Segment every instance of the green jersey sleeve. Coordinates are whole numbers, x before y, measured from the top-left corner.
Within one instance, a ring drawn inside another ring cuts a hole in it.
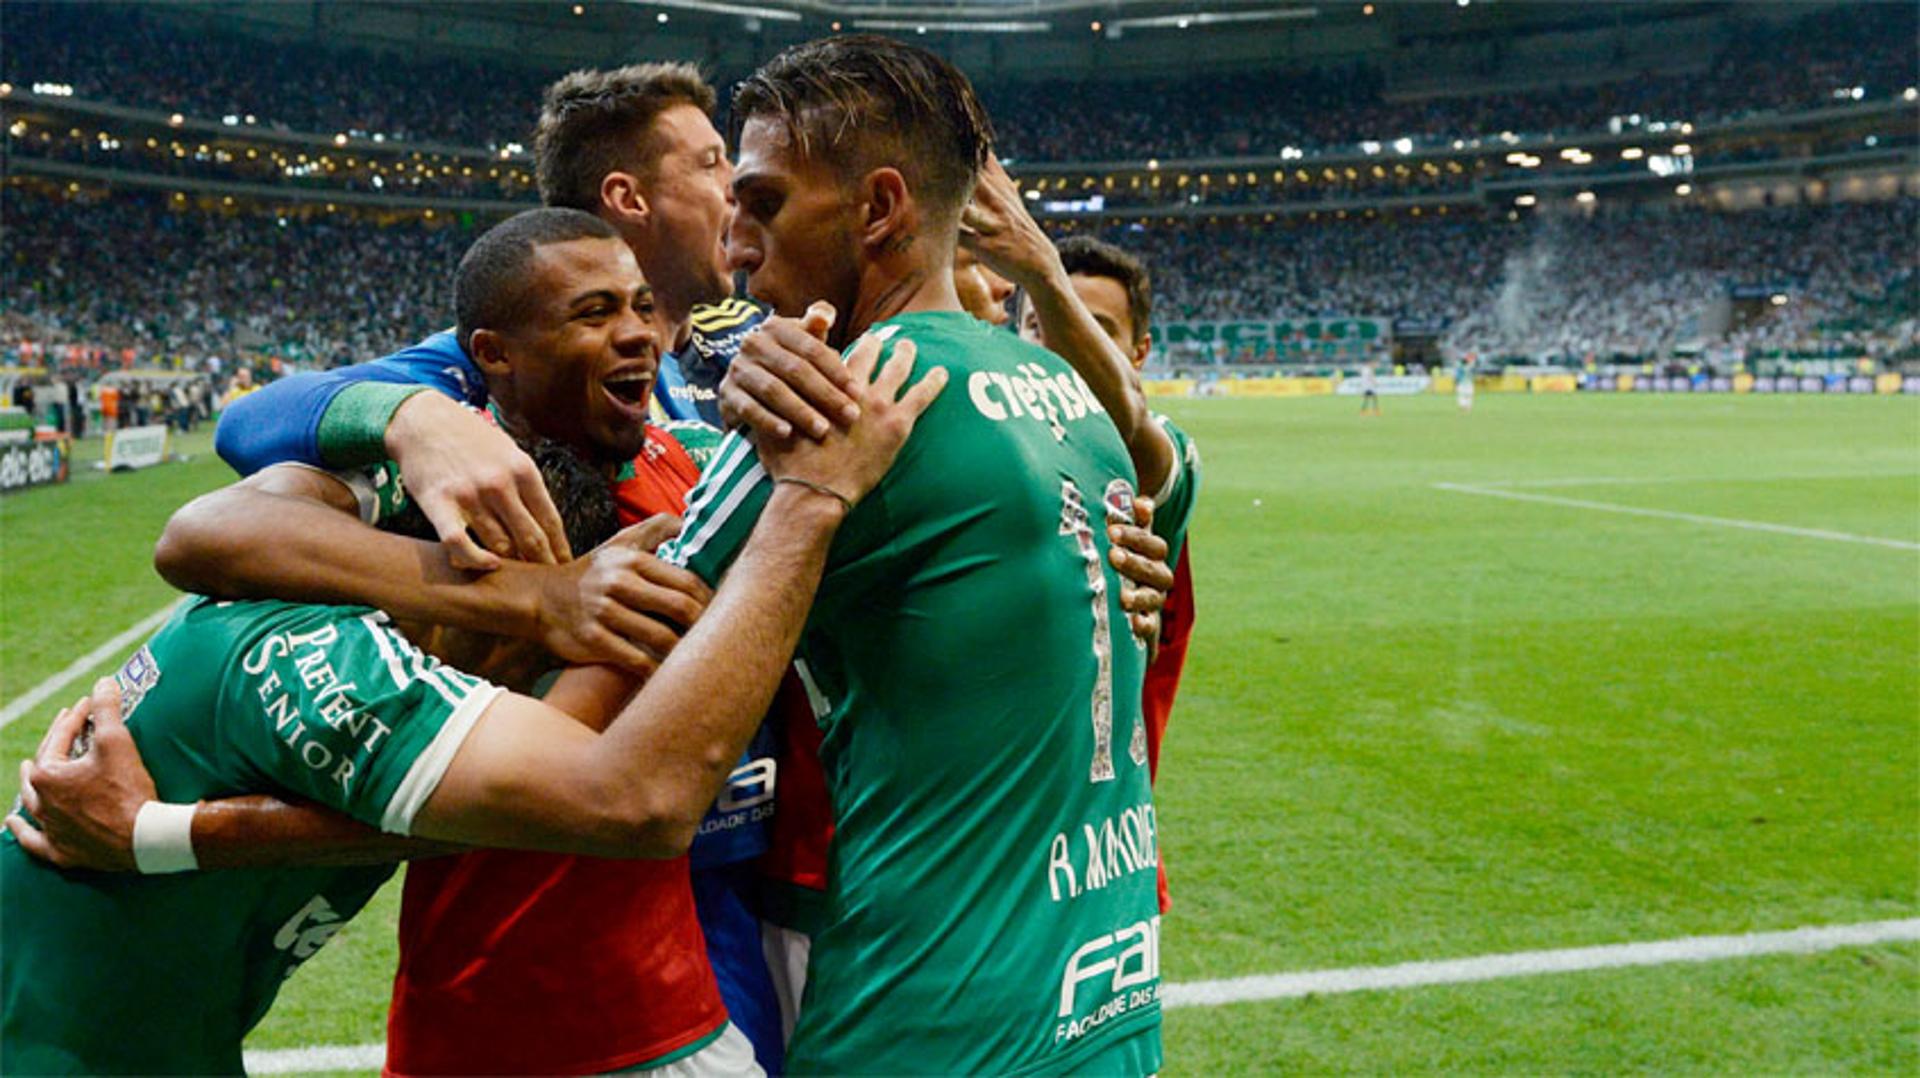
[[[710,462],[704,465],[701,481],[689,495],[682,532],[659,551],[660,559],[692,571],[710,585],[716,584],[744,547],[771,494],[773,481],[761,464],[750,441],[737,432],[727,434],[717,445]]]
[[[1183,546],[1197,497],[1201,475],[1200,456],[1196,445],[1188,435],[1164,416],[1154,415],[1154,419],[1169,436],[1174,445],[1174,465],[1160,491],[1154,492],[1155,510],[1151,530],[1167,542],[1169,547],[1168,562],[1176,562]]]
[[[237,664],[226,674],[220,694],[218,743],[237,762],[244,788],[283,789],[341,811],[389,832],[410,833],[415,814],[433,792],[467,734],[502,689],[436,661],[392,628],[384,614],[361,607],[288,606],[268,622],[269,631],[251,634]]]

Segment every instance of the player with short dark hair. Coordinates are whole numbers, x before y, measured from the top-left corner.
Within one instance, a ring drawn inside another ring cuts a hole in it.
[[[666,858],[680,854],[774,692],[838,522],[880,474],[941,382],[925,380],[896,402],[909,362],[897,359],[871,384],[857,428],[826,443],[766,448],[781,505],[755,533],[750,554],[645,688],[623,707],[632,682],[592,668],[565,674],[549,696],[571,710],[517,695],[436,662],[371,608],[201,599],[189,603],[97,694],[89,714],[67,712],[22,785],[26,809],[36,811],[35,777],[137,746],[153,769],[156,797],[139,814],[170,833],[159,868],[192,868],[193,800],[261,790],[311,799],[385,830],[454,842]],[[391,867],[284,868],[243,873],[197,872],[160,877],[72,876],[26,857],[21,844],[45,845],[15,817],[0,845],[0,912],[4,912],[4,1067],[10,1074],[58,1071],[237,1072],[242,1035],[264,1014],[287,971],[314,951],[372,895]],[[580,374],[547,379],[547,395],[508,424],[575,415],[583,402],[565,398],[598,374],[658,357],[645,283],[625,246],[568,210],[542,210],[529,231],[550,241],[496,245],[542,293],[532,304],[491,304],[486,274],[463,274],[467,309],[520,311],[473,328],[474,351],[496,386],[529,369]],[[291,515],[310,497],[350,512],[391,507],[395,488],[292,466],[258,480]],[[100,726],[81,761],[65,760],[86,716]],[[856,352],[856,376],[871,375],[878,346]],[[578,446],[584,436],[563,426],[542,432]]]
[[[892,480],[848,520],[801,651],[816,706],[833,815],[832,870],[813,931],[808,980],[788,1056],[794,1072],[1154,1072],[1161,1064],[1151,808],[1138,690],[1144,650],[1126,632],[1104,522],[1129,517],[1135,474],[1125,446],[1092,392],[1060,358],[963,313],[950,275],[962,212],[989,151],[990,129],[965,77],[937,56],[885,38],[848,35],[786,50],[743,83],[733,99],[741,136],[730,252],[752,295],[791,315],[824,298],[845,314],[828,339],[915,343],[922,368],[944,368],[965,385],[929,410]],[[691,499],[686,529],[669,555],[711,579],[723,572],[770,491],[751,441],[730,436]]]
[[[1126,250],[1091,236],[1074,235],[1056,242],[1062,267],[1069,276],[1109,281],[1120,286],[1124,293],[1126,320],[1123,324],[1115,318],[1112,304],[1103,304],[1093,312],[1102,329],[1128,350],[1136,369],[1144,364],[1151,342],[1152,296],[1151,276],[1145,264]],[[1038,337],[1041,328],[1037,313],[1030,306],[1023,326]]]
[[[657,167],[661,149],[649,144],[660,135],[653,130],[655,119],[672,107],[689,104],[710,115],[715,105],[715,94],[693,65],[681,63],[645,63],[607,70],[577,70],[548,86],[533,140],[537,182],[543,203],[596,213],[601,205],[603,180],[611,173],[622,172],[652,175]]]

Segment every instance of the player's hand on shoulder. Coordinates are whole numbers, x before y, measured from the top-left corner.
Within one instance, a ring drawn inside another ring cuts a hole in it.
[[[719,388],[720,415],[728,429],[744,426],[759,437],[787,438],[797,431],[820,440],[835,426],[846,426],[859,416],[854,379],[839,353],[824,342],[836,315],[832,305],[818,300],[801,319],[769,316],[746,335]]]
[[[110,677],[97,681],[91,694],[59,712],[32,760],[22,762],[20,805],[34,818],[31,824],[17,812],[6,817],[5,825],[26,852],[59,867],[132,872],[136,867],[132,850],[134,823],[141,807],[156,798],[155,786],[122,719],[118,687]]]
[[[546,569],[540,605],[541,640],[556,656],[578,663],[608,663],[642,676],[652,673],[704,610],[713,593],[695,574],[657,559],[652,551],[679,532],[680,518],[663,514],[626,528],[576,561]]]
[[[400,467],[405,489],[434,527],[455,569],[491,572],[506,557],[548,564],[570,559],[563,523],[532,460],[505,432],[479,414],[435,392],[421,392],[407,399],[395,413],[387,431],[387,450]]]
[[[800,437],[756,439],[762,464],[777,481],[792,482],[836,495],[850,505],[857,502],[883,478],[920,417],[944,388],[948,377],[944,368],[934,367],[902,394],[913,368],[916,346],[910,339],[898,338],[885,365],[877,364],[884,343],[879,334],[864,335],[848,356],[847,367],[854,379],[860,417],[845,430],[835,429],[819,442]]]
[[[1120,595],[1123,608],[1127,611],[1133,633],[1148,647],[1150,660],[1157,652],[1160,640],[1162,608],[1174,584],[1174,572],[1168,561],[1169,547],[1165,540],[1150,530],[1154,506],[1151,498],[1133,498],[1134,523],[1109,525],[1110,560],[1123,579]]]

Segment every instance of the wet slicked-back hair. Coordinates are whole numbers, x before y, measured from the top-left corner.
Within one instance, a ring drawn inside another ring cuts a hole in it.
[[[642,148],[656,117],[674,105],[692,104],[711,116],[716,96],[694,65],[683,63],[644,63],[607,70],[579,70],[566,75],[546,89],[534,139],[537,184],[543,201],[549,205],[597,212],[602,181],[610,171],[627,171],[643,177],[651,175],[651,156]]]
[[[884,165],[899,169],[917,199],[955,215],[970,197],[976,177],[986,161],[993,142],[991,124],[964,73],[931,52],[878,35],[848,35],[820,39],[783,50],[737,87],[731,103],[735,125],[765,115],[782,123],[802,156],[851,177]]]
[[[1126,291],[1133,334],[1133,343],[1137,346],[1149,333],[1151,313],[1151,282],[1148,270],[1140,259],[1117,246],[1090,236],[1076,236],[1061,239],[1056,245],[1068,275],[1082,275],[1108,278],[1120,283]]]
[[[585,238],[620,238],[617,230],[600,218],[584,211],[562,208],[539,208],[521,212],[488,230],[465,252],[456,270],[455,295],[458,342],[469,348],[473,332],[478,329],[511,330],[523,323],[531,308],[529,292],[530,266],[538,247]]]

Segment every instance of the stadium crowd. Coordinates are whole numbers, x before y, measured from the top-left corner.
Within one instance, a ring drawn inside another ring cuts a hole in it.
[[[370,358],[443,327],[452,315],[446,282],[470,233],[328,215],[303,219],[170,208],[164,195],[120,192],[99,201],[60,200],[9,187],[0,196],[0,212],[8,223],[6,253],[0,260],[0,315],[15,344],[30,338],[64,351],[68,344],[107,350],[117,357],[128,348],[143,361],[177,355],[198,366],[210,357],[271,356],[322,366]],[[127,257],[132,236],[141,238],[139,257]]]
[[[1829,105],[1854,85],[1881,99],[1914,84],[1915,8],[1906,4],[1864,4],[1781,23],[1746,22],[1700,74],[1654,74],[1622,66],[1617,79],[1596,84],[1396,100],[1383,69],[1371,62],[1317,69],[1208,74],[1205,79],[1067,80],[987,85],[984,92],[1005,157],[1022,161],[1102,161],[1280,154],[1283,149],[1352,149],[1362,141],[1407,138],[1426,144],[1512,132],[1527,134],[1601,130],[1617,118],[1699,122],[1736,117],[1756,111]],[[214,29],[193,33],[130,6],[13,3],[5,8],[7,42],[0,73],[18,86],[46,80],[70,85],[77,97],[214,118],[233,116],[275,129],[380,134],[389,139],[494,147],[527,137],[540,86],[554,74],[443,60],[421,61],[348,49],[262,49],[258,42]]]
[[[1443,333],[1449,351],[1486,357],[1663,356],[1679,346],[1722,343],[1756,353],[1851,348],[1878,356],[1913,346],[1916,286],[1909,242],[1920,224],[1920,206],[1907,199],[1889,203],[1781,207],[1745,212],[1611,208],[1592,214],[1542,214],[1515,220],[1485,213],[1332,217],[1258,225],[1236,220],[1109,228],[1102,235],[1144,257],[1154,272],[1157,320],[1256,320],[1323,317],[1381,318]],[[163,196],[122,193],[84,204],[9,189],[3,204],[14,227],[0,273],[0,345],[12,361],[24,341],[84,346],[81,363],[98,367],[93,349],[141,357],[178,356],[186,363],[275,357],[322,368],[376,356],[440,327],[449,317],[442,285],[469,231],[387,223],[343,213],[296,219],[172,208]],[[1707,306],[1736,287],[1787,296],[1748,323],[1718,335],[1702,329]],[[127,235],[166,237],[138,261],[116,257]]]
[[[1444,330],[1449,352],[1495,358],[1661,357],[1682,345],[1723,343],[1753,352],[1848,346],[1879,356],[1913,344],[1915,272],[1910,244],[1920,218],[1914,200],[1887,203],[1780,207],[1737,214],[1698,209],[1616,209],[1585,215],[1352,218],[1246,227],[1239,222],[1110,230],[1106,237],[1141,253],[1154,268],[1158,319],[1258,320],[1312,317],[1371,317]],[[1723,335],[1707,332],[1702,322],[1709,305],[1736,289],[1764,291],[1768,303],[1762,316]]]

